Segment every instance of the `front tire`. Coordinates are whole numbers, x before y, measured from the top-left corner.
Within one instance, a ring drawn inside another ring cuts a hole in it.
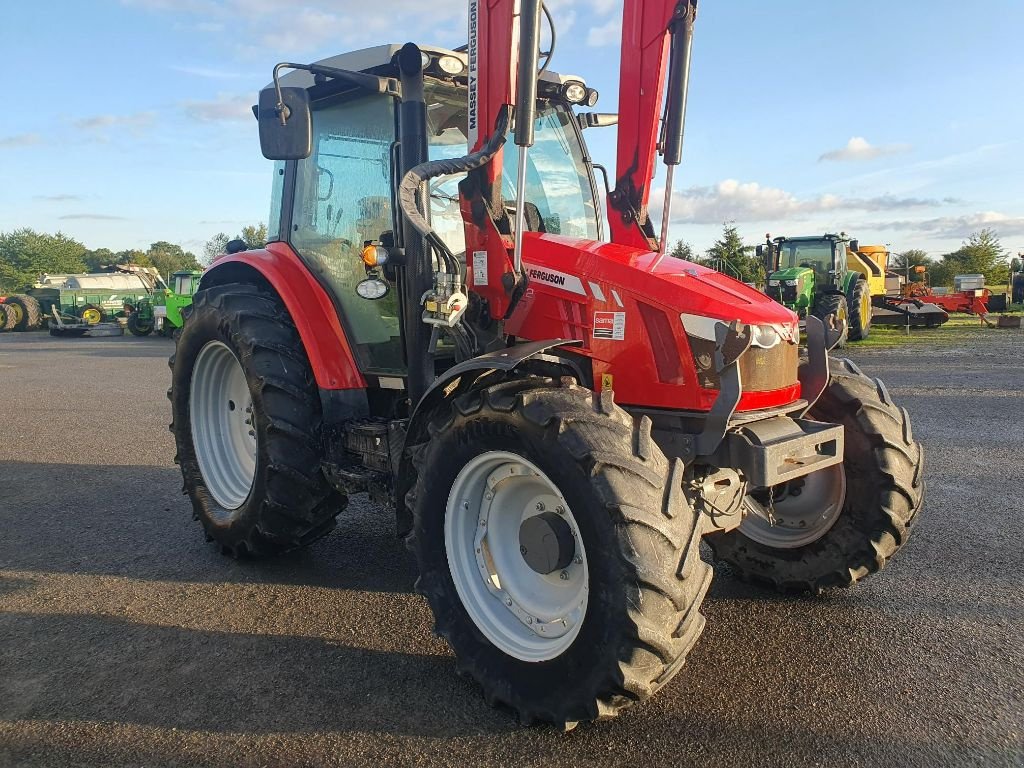
[[[845,296],[838,294],[825,294],[818,299],[813,314],[827,326],[827,318],[831,315],[835,315],[837,324],[846,321],[846,328],[835,346],[840,348],[844,347],[849,339],[850,329],[848,304]]]
[[[775,488],[771,498],[752,499],[756,504],[772,506],[771,521],[751,511],[737,530],[709,535],[707,539],[717,559],[725,562],[743,578],[763,583],[782,591],[808,591],[817,594],[831,587],[848,587],[882,568],[906,544],[924,500],[923,447],[914,440],[908,413],[895,405],[882,382],[865,376],[851,361],[837,361],[830,383],[809,414],[812,419],[844,425],[845,438],[843,464],[813,473],[796,486]],[[801,494],[791,494],[799,486]]]
[[[153,323],[150,321],[145,321],[141,319],[138,311],[133,311],[128,316],[126,323],[127,330],[134,336],[140,337],[150,335],[153,330]]]
[[[185,490],[207,535],[232,556],[273,554],[305,545],[328,533],[347,500],[329,485],[320,472],[321,450],[320,440],[321,408],[317,386],[300,338],[287,311],[276,296],[247,284],[228,284],[198,291],[193,308],[171,357],[172,386],[168,394],[172,405],[172,424]]]
[[[411,447],[416,480],[407,500],[415,519],[409,543],[419,562],[418,591],[427,597],[436,619],[436,630],[455,651],[459,672],[478,682],[488,703],[512,708],[523,722],[545,721],[567,729],[581,721],[615,716],[621,709],[651,696],[679,670],[705,625],[699,609],[712,575],[699,553],[700,520],[683,495],[683,462],[669,462],[651,438],[649,418],[634,420],[605,397],[575,386],[555,388],[549,380],[529,379],[502,383],[458,397],[451,409],[433,414],[429,441]],[[546,515],[552,520],[552,538],[569,543],[550,556],[558,561],[550,572],[523,564],[528,555],[523,531]]]
[[[848,299],[849,317],[849,339],[855,341],[866,339],[869,335],[872,317],[872,306],[869,288],[866,280],[858,280],[853,285]]]

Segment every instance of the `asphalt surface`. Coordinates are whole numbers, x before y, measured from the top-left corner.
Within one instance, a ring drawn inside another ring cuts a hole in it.
[[[233,562],[206,543],[183,495],[167,427],[168,340],[124,338],[61,340],[41,334],[0,334],[0,766],[128,765],[543,765],[895,766],[1024,765],[1024,496],[1021,467],[1024,334],[981,330],[910,348],[862,350],[851,355],[869,372],[884,377],[894,397],[909,409],[927,454],[928,501],[910,543],[884,571],[851,590],[816,597],[783,597],[736,581],[720,569],[704,607],[708,627],[683,671],[652,700],[609,722],[581,726],[569,734],[520,725],[507,713],[486,707],[475,687],[457,677],[448,647],[432,635],[429,608],[412,590],[414,571],[386,510],[356,498],[332,535],[305,551],[264,562]]]

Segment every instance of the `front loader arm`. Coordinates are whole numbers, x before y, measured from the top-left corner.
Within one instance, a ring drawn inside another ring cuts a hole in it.
[[[608,215],[612,242],[650,250],[656,250],[655,234],[649,218],[648,207],[656,153],[659,147],[659,124],[669,58],[669,27],[677,13],[695,12],[695,0],[625,0],[623,14],[620,74],[616,176],[615,188],[608,198]]]

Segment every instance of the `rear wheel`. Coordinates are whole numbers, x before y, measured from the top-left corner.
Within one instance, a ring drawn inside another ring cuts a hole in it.
[[[347,499],[329,485],[320,472],[321,450],[320,438],[321,410],[317,387],[299,335],[279,298],[250,285],[232,284],[200,290],[170,361],[172,372],[171,402],[178,461],[184,478],[184,488],[208,537],[233,556],[270,554],[308,544],[329,532]]]
[[[835,315],[837,325],[845,321],[846,329],[841,336],[836,346],[844,347],[849,337],[850,329],[848,303],[845,296],[838,294],[825,294],[818,298],[813,314],[827,324],[827,318],[831,315]]]
[[[544,721],[568,728],[581,721],[614,716],[622,709],[653,694],[678,671],[705,624],[699,609],[712,574],[699,555],[700,519],[683,496],[683,463],[668,461],[650,437],[651,421],[645,417],[635,421],[606,398],[574,386],[557,388],[547,379],[510,381],[461,396],[450,411],[437,412],[430,425],[430,441],[410,447],[417,479],[407,499],[415,520],[409,543],[419,562],[417,589],[429,599],[437,629],[454,650],[459,671],[481,684],[487,702],[511,707],[524,722]]]
[[[38,299],[28,295],[15,295],[7,297],[6,302],[7,306],[14,309],[17,319],[13,330],[22,331],[38,330],[42,324],[42,314]]]
[[[849,338],[854,341],[866,339],[869,335],[872,317],[872,306],[869,288],[866,280],[858,280],[853,285],[848,299],[849,313]]]
[[[138,311],[134,311],[129,314],[126,322],[126,326],[129,332],[135,336],[148,336],[153,330],[153,324],[152,320],[146,320],[142,319]]]
[[[846,360],[836,363],[830,384],[810,413],[811,418],[844,425],[845,440],[843,463],[747,497],[747,515],[739,529],[706,537],[717,558],[728,563],[742,577],[765,583],[784,591],[810,591],[817,594],[830,587],[845,587],[882,568],[906,542],[924,501],[923,448],[914,440],[907,411],[895,405],[881,381],[864,376],[854,364]]]

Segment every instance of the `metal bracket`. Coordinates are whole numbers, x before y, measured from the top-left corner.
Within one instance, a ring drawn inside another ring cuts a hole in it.
[[[715,324],[716,346],[714,356],[714,363],[720,379],[719,394],[706,418],[704,428],[694,441],[694,455],[699,456],[713,454],[722,442],[728,429],[729,421],[738,405],[742,392],[741,376],[738,363],[743,354],[750,348],[753,338],[750,327],[736,320],[727,326],[723,321]]]
[[[802,417],[811,409],[824,391],[830,381],[830,362],[828,352],[830,348],[828,342],[832,339],[831,334],[827,335],[825,327],[821,320],[812,315],[807,315],[806,322],[808,361],[800,366],[798,376],[801,386],[801,397],[807,401],[807,406],[798,414]],[[833,346],[838,339],[837,335],[833,341]],[[833,331],[839,335],[841,330],[836,332],[833,325]]]

